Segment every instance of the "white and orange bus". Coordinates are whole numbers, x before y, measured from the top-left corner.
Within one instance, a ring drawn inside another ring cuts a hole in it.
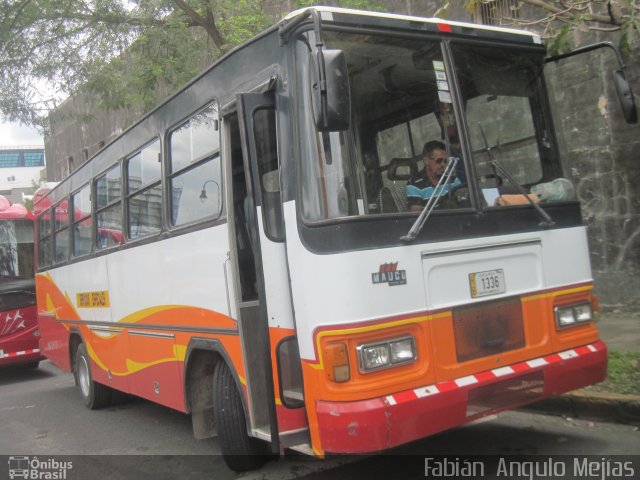
[[[225,57],[97,153],[50,192],[37,224],[38,273],[36,277],[42,352],[59,366],[74,373],[83,401],[91,409],[107,405],[117,389],[190,414],[197,439],[217,435],[227,464],[236,471],[257,467],[266,456],[290,448],[317,455],[382,451],[502,411],[603,380],[606,373],[607,351],[592,320],[596,309],[585,231],[578,202],[562,169],[543,77],[545,50],[538,36],[526,32],[430,19],[320,7],[296,12]],[[423,174],[422,146],[433,139],[445,145],[448,161],[437,193],[420,213],[407,208],[407,184]]]

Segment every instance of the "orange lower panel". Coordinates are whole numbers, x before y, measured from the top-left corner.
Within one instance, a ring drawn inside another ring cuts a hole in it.
[[[184,387],[180,373],[184,364],[180,361],[167,362],[153,365],[129,374],[125,377],[109,377],[108,373],[99,367],[93,360],[91,366],[95,381],[123,391],[132,393],[138,396],[154,402],[187,413],[185,402]]]
[[[561,393],[602,381],[606,377],[607,349],[602,341],[585,346],[466,377],[397,393],[383,397],[351,402],[316,401],[317,416],[314,448],[318,452],[345,453],[365,453],[383,451],[469,422],[486,415],[513,408]]]
[[[452,311],[426,312],[422,314],[346,325],[326,326],[313,332],[317,361],[303,361],[306,402],[313,445],[317,454],[323,454],[325,447],[320,437],[321,424],[317,407],[324,402],[339,404],[385,398],[398,392],[409,391],[425,385],[440,384],[517,364],[570,349],[599,342],[598,330],[593,323],[562,330],[556,328],[553,306],[564,303],[592,301],[592,283],[587,283],[545,291],[531,293],[516,299],[522,314],[512,346],[508,349],[480,355],[470,355],[464,361],[459,358],[456,345]],[[417,352],[417,360],[409,364],[369,373],[359,372],[356,349],[358,345],[407,335],[414,336]],[[324,348],[340,342],[347,346],[350,376],[348,381],[340,384],[330,380],[328,360],[323,354]],[[477,313],[490,317],[492,300],[475,305],[490,305],[486,310]],[[473,307],[466,307],[465,312],[473,314]],[[503,322],[509,329],[514,322]],[[507,308],[501,315],[510,315]]]

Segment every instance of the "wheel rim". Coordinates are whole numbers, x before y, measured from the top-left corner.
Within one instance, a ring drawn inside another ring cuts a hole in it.
[[[88,397],[90,389],[90,381],[89,368],[85,357],[81,356],[79,360],[78,371],[78,381],[81,392],[84,397]]]

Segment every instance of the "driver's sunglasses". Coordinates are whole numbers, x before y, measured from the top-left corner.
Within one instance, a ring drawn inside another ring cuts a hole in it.
[[[446,157],[430,157],[434,162],[438,164],[442,164],[446,162]]]

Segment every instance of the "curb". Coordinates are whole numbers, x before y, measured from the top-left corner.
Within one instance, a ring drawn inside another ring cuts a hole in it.
[[[574,418],[581,418],[634,425],[640,425],[640,396],[598,392],[592,391],[579,390],[573,392],[550,398],[537,403],[526,406],[525,409],[556,415]]]

